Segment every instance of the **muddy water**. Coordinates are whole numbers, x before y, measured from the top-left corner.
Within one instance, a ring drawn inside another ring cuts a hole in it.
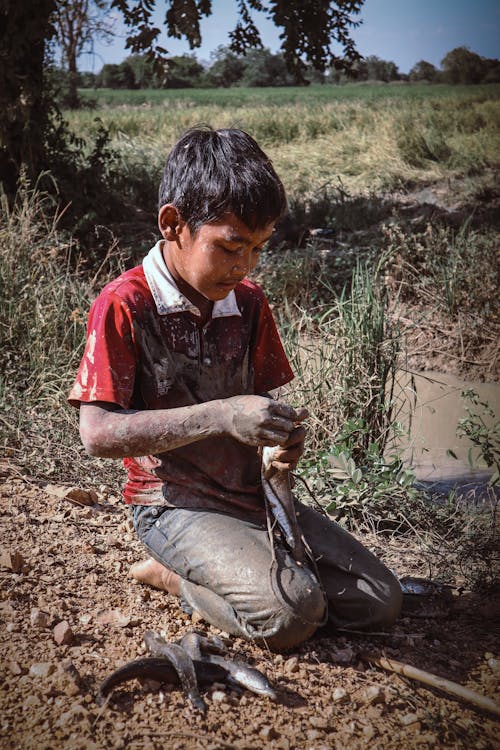
[[[410,430],[409,436],[405,435],[398,441],[406,463],[412,466],[418,479],[429,481],[461,479],[477,479],[484,478],[487,466],[479,460],[474,460],[473,468],[469,465],[468,455],[471,444],[467,437],[459,438],[456,433],[458,420],[466,416],[465,405],[474,410],[480,409],[461,398],[462,390],[469,388],[474,389],[482,401],[486,401],[493,410],[498,421],[500,410],[500,383],[483,383],[463,381],[456,377],[435,372],[425,372],[414,375],[415,392],[413,392],[409,376],[405,374],[399,379],[399,386],[405,396],[403,410],[399,418]],[[447,452],[451,450],[457,456],[456,460]],[[495,421],[491,418],[485,422],[490,425]],[[473,449],[474,459],[477,455],[477,450]]]

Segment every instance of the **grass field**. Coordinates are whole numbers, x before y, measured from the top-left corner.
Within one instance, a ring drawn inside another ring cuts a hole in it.
[[[270,155],[291,198],[315,197],[326,187],[341,185],[348,191],[356,193],[396,189],[411,183],[438,179],[453,175],[471,175],[500,161],[500,85],[478,86],[408,85],[350,85],[343,86],[311,86],[307,88],[169,90],[133,91],[110,90],[82,91],[83,96],[96,99],[96,106],[66,114],[73,130],[84,137],[95,135],[101,123],[107,128],[117,156],[116,167],[132,191],[137,186],[139,203],[144,195],[153,201],[166,152],[184,129],[203,123],[216,127],[240,127],[254,136]]]

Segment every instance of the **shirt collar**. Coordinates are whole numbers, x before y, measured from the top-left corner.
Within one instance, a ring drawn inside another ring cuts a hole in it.
[[[159,240],[143,260],[143,269],[159,315],[165,315],[180,312],[190,312],[199,317],[200,313],[198,308],[180,292],[164,260],[162,250],[163,240]],[[232,290],[225,298],[214,302],[211,318],[234,316],[242,316],[238,307],[234,290]]]

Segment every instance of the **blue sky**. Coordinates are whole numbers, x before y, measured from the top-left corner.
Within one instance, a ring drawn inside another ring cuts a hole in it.
[[[359,51],[364,56],[373,55],[395,62],[401,73],[407,73],[417,61],[424,59],[439,67],[441,60],[447,52],[458,46],[467,46],[473,51],[485,57],[500,58],[500,0],[366,0],[358,18],[363,20],[362,25],[352,32]],[[219,46],[229,44],[228,33],[234,27],[236,19],[236,0],[212,0],[213,13],[211,17],[202,21],[201,29],[203,40],[202,46],[192,51],[200,61],[209,61],[211,52]],[[82,55],[79,62],[80,69],[98,72],[104,63],[119,63],[129,54],[124,45],[125,30],[118,17],[114,26],[119,35],[110,46],[95,42],[95,56]],[[255,13],[254,17],[261,32],[262,42],[274,52],[280,48],[279,32],[263,13]],[[191,53],[187,42],[169,39],[165,35],[160,43],[173,54]],[[157,18],[159,23],[163,13],[157,12]],[[157,0],[157,5],[161,8],[163,0]]]

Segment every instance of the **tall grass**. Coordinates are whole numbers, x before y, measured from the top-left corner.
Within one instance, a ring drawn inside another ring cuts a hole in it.
[[[364,460],[371,447],[376,444],[380,456],[391,437],[395,418],[395,394],[396,374],[403,348],[398,328],[389,316],[387,296],[378,272],[364,264],[357,263],[353,270],[350,287],[337,296],[324,278],[323,285],[330,293],[329,304],[311,305],[314,295],[300,296],[301,305],[286,303],[279,311],[279,325],[296,377],[287,390],[288,396],[295,404],[309,408],[313,435],[310,447],[311,455],[330,453],[336,443],[344,443],[355,460]]]
[[[111,274],[115,274],[121,266],[120,254],[113,251],[113,243],[108,256],[98,269],[83,268],[86,260],[73,240],[58,228],[58,212],[46,194],[23,183],[11,208],[2,197],[0,220],[0,345],[2,353],[0,365],[0,445],[25,465],[29,474],[42,478],[57,477],[63,481],[76,481],[89,471],[77,433],[77,415],[66,405],[66,397],[84,347],[86,316],[91,302]]]
[[[313,86],[309,88],[200,90],[137,92],[113,92],[111,99],[116,104],[67,114],[71,126],[80,134],[94,134],[102,122],[110,133],[112,146],[118,154],[120,167],[132,181],[135,171],[140,177],[136,199],[141,205],[141,193],[148,176],[152,185],[156,186],[166,154],[183,129],[202,123],[218,127],[241,127],[254,136],[270,155],[292,199],[316,190],[340,176],[347,189],[356,192],[392,189],[412,181],[438,179],[454,174],[474,173],[479,167],[499,165],[500,147],[500,86],[348,86]],[[122,102],[137,102],[145,98],[144,107]]]

